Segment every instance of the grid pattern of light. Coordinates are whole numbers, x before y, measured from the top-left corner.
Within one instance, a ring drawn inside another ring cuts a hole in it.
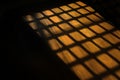
[[[34,31],[35,30],[40,36],[40,34],[44,36],[53,51],[55,51],[57,56],[67,65],[68,65],[73,72],[82,80],[94,80],[98,79],[107,80],[118,80],[120,77],[120,30],[117,29],[107,21],[92,8],[84,3],[80,1],[76,1],[78,2],[68,4],[61,6],[57,7],[30,15],[25,16],[26,21],[27,21]],[[41,22],[45,26],[43,27],[41,26]]]

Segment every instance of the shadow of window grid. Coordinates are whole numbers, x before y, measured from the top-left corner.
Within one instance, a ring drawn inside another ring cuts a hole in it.
[[[48,10],[36,13],[32,15],[27,15],[26,18],[29,24],[32,28],[34,30],[38,33],[41,34],[41,32],[39,33],[39,26],[42,22],[42,24],[47,27],[40,28],[43,30],[41,30],[44,35],[48,41],[49,44],[52,49],[56,52],[58,56],[64,63],[68,65],[73,72],[81,79],[95,79],[99,78],[104,80],[111,79],[115,79],[120,78],[120,71],[119,67],[120,61],[120,52],[119,48],[120,44],[120,38],[119,33],[120,35],[120,30],[118,30],[107,21],[105,21],[103,17],[100,15],[93,9],[89,6],[79,1],[78,2],[65,5]]]

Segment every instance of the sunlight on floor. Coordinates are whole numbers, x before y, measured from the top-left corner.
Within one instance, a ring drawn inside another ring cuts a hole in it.
[[[65,64],[69,66],[72,71],[82,80],[91,80],[96,79],[96,76],[101,79],[104,80],[118,80],[120,77],[120,30],[117,29],[107,21],[98,13],[92,8],[84,3],[80,1],[77,1],[77,2],[57,7],[30,15],[25,16],[26,21],[27,21],[33,30],[34,30],[40,35],[42,30],[43,35],[41,36],[46,36],[46,39],[52,50],[56,52],[56,54]],[[41,22],[45,27],[40,27]],[[37,22],[33,21],[37,19]]]

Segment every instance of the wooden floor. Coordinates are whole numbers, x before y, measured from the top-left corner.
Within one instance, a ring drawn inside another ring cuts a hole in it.
[[[45,38],[53,51],[55,51],[56,55],[67,65],[69,66],[70,70],[72,70],[80,80],[99,80],[97,79],[105,80],[119,80],[120,76],[120,30],[119,30],[112,25],[109,21],[107,21],[98,13],[92,8],[84,3],[80,1],[76,2],[72,3],[53,8],[36,13],[25,16],[25,20],[28,22],[32,29],[36,31],[37,34],[41,36],[45,36]],[[45,26],[43,28],[42,24],[43,25]]]

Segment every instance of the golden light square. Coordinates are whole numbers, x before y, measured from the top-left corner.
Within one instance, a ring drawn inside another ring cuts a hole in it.
[[[97,33],[100,34],[106,31],[98,25],[92,25],[91,27],[90,25],[90,29],[91,29]]]
[[[76,32],[69,33],[70,36],[77,41],[81,41],[86,39],[83,35],[76,31]]]
[[[53,16],[49,18],[53,21],[53,22],[58,23],[62,21],[58,16]]]
[[[97,35],[96,34],[87,28],[82,28],[84,29],[80,29],[80,33],[81,31],[85,36],[89,37],[93,37]]]
[[[79,59],[80,57],[80,59],[85,57],[88,56],[88,53],[79,46],[75,46],[69,49],[75,54],[73,55],[76,55]]]
[[[101,26],[107,30],[111,30],[115,27],[111,25],[111,24],[107,22],[104,22],[100,23]]]
[[[59,52],[58,51],[57,55],[64,63],[69,64],[76,61],[76,58],[73,56],[72,56],[70,52],[66,50],[63,51]]]
[[[78,17],[82,15],[75,11],[71,11],[67,13],[74,17]]]
[[[60,27],[57,26],[53,26],[48,29],[52,32],[51,33],[55,34],[59,34],[63,32],[58,28]]]
[[[28,24],[30,25],[30,26],[33,30],[37,30],[38,28],[38,27],[36,23],[37,22],[32,22]]]
[[[61,14],[60,13],[60,18],[61,16],[64,20],[68,20],[72,18],[72,17],[65,13]]]
[[[120,42],[120,39],[119,39],[113,35],[109,33],[110,34],[105,34],[103,37],[107,40],[113,44],[116,44]]]
[[[71,8],[67,6],[61,6],[60,8],[65,11],[67,11],[71,10]]]
[[[29,21],[33,21],[34,19],[32,15],[26,15],[25,18],[25,20],[29,22]]]
[[[119,64],[109,56],[105,53],[102,54],[97,57],[99,61],[100,61],[107,67],[111,69],[117,67]]]
[[[89,12],[83,8],[76,10],[82,14],[88,14]]]
[[[46,26],[53,24],[49,19],[45,18],[43,19],[41,19],[40,22]]]
[[[96,45],[89,41],[82,43],[82,46],[87,50],[92,53],[95,53],[100,51],[100,47],[99,49]]]
[[[101,21],[101,19],[95,15],[93,14],[89,15],[87,17],[95,22],[100,21]]]
[[[95,14],[101,18],[103,18],[100,14],[96,12]]]
[[[63,24],[59,24],[59,27],[65,31],[68,31],[73,29],[70,25],[66,23],[61,23]]]
[[[69,4],[68,5],[74,9],[79,8],[79,6],[77,4],[73,3]]]
[[[105,77],[101,80],[118,80],[115,76],[111,75],[109,75]]]
[[[74,43],[74,42],[69,36],[65,35],[61,36],[57,38],[65,45],[68,46]]]
[[[94,59],[91,59],[87,61],[84,63],[88,66],[86,67],[90,67],[88,68],[91,69],[94,73],[98,75],[99,74],[101,74],[107,71],[103,66]]]
[[[95,12],[95,11],[92,7],[88,6],[84,8],[91,12]]]
[[[45,10],[44,12],[43,10],[43,14],[47,16],[50,16],[55,14],[53,12],[49,10]]]
[[[92,23],[94,23],[85,17],[82,17],[78,19],[78,20],[86,25],[88,25]]]
[[[120,30],[117,30],[113,32],[114,34],[120,38]]]
[[[120,78],[120,70],[118,70],[114,73]]]
[[[79,2],[75,2],[81,6],[86,6],[86,4],[80,1],[77,1]]]
[[[56,13],[59,13],[64,12],[59,8],[53,8],[52,11]]]
[[[111,46],[108,42],[101,38],[97,38],[93,39],[93,41],[94,42],[99,46],[102,48],[107,48]]]
[[[51,34],[45,29],[42,30],[42,31],[46,38],[47,37],[51,37]]]
[[[35,13],[35,17],[39,19],[44,17],[45,16],[41,13]]]
[[[51,49],[53,50],[57,50],[63,47],[56,39],[52,39],[48,41],[49,44]]]
[[[73,72],[77,75],[80,80],[88,80],[94,76],[83,66],[84,65],[78,64],[72,67],[71,68]]]
[[[109,50],[108,53],[115,58],[120,62],[120,50],[114,48],[114,49]]]
[[[81,28],[79,27],[83,26],[81,23],[76,20],[72,20],[68,22],[72,25],[72,26],[76,28]]]

